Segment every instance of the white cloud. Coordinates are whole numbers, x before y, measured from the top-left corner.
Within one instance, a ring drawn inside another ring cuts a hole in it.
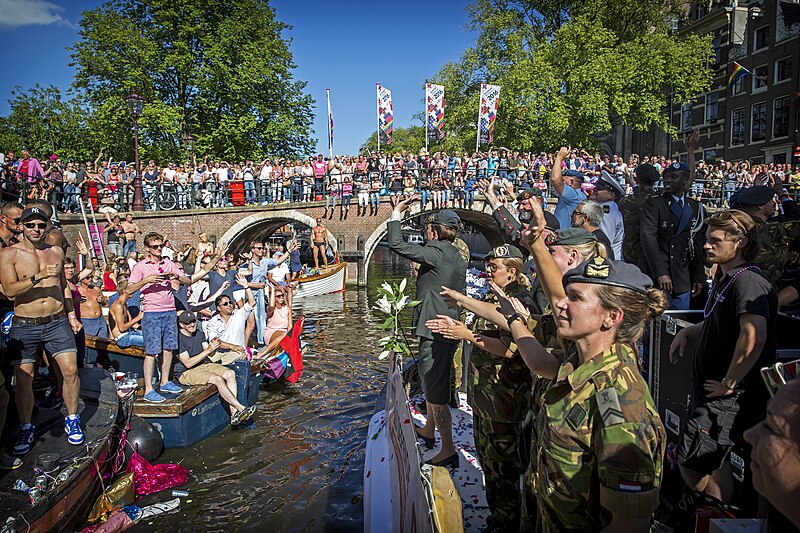
[[[44,25],[59,24],[74,27],[74,24],[60,14],[64,11],[64,8],[54,3],[44,0],[0,0],[0,28],[7,29],[13,29],[24,26],[35,25]]]

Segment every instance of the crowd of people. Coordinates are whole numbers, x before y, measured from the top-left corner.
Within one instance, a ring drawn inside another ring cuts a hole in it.
[[[549,179],[555,160],[553,154],[518,151],[501,147],[483,152],[394,152],[383,150],[357,156],[313,157],[302,159],[267,158],[261,161],[248,160],[231,163],[224,160],[215,160],[157,163],[150,159],[141,168],[144,206],[150,210],[163,210],[326,201],[326,216],[346,218],[355,204],[357,216],[376,216],[383,197],[388,196],[393,205],[400,199],[419,193],[423,206],[435,208],[472,206],[478,192],[477,179],[491,178],[499,188],[505,181],[519,190],[534,186],[542,190],[544,198],[559,194]],[[46,199],[62,212],[77,212],[82,198],[89,201],[94,209],[108,213],[130,211],[133,204],[135,170],[133,163],[98,157],[94,162],[63,161],[56,155],[50,155],[41,162],[24,149],[18,157],[12,152],[4,153],[0,150],[4,194]],[[735,190],[752,185],[781,183],[793,194],[800,178],[800,169],[782,163],[754,164],[719,160],[693,163],[696,176],[689,194],[709,205],[724,207]],[[584,191],[590,189],[603,168],[631,193],[637,166],[649,164],[661,171],[674,162],[663,155],[640,156],[634,153],[625,160],[617,155],[602,155],[575,148],[560,161],[562,169],[581,173]],[[694,158],[695,140],[688,143]]]
[[[434,448],[438,430],[442,446],[427,463],[458,468],[461,457],[453,442],[450,406],[457,406],[450,374],[457,341],[471,342],[466,398],[472,410],[475,445],[484,477],[489,510],[488,531],[650,531],[665,470],[672,461],[678,466],[684,485],[680,503],[673,502],[672,515],[660,517],[677,531],[694,531],[696,512],[702,508],[705,516],[766,516],[754,489],[764,497],[770,531],[790,531],[800,526],[795,502],[800,493],[800,405],[797,382],[780,388],[772,401],[760,371],[777,363],[777,309],[800,297],[791,269],[800,263],[800,210],[780,179],[733,190],[726,207],[712,213],[692,194],[702,166],[678,161],[636,164],[630,184],[604,165],[589,192],[584,187],[587,167],[576,163],[576,152],[564,146],[552,156],[550,183],[558,197],[553,209],[545,210],[543,188],[494,187],[489,179],[477,180],[506,244],[494,248],[484,259],[492,290],[483,299],[468,297],[465,285],[467,263],[458,252],[459,216],[451,210],[438,211],[424,224],[425,246],[408,245],[400,238],[400,221],[417,195],[396,202],[387,227],[390,250],[419,264],[417,271],[415,333],[419,339],[418,367],[426,402],[427,423],[415,431],[426,449]],[[691,356],[690,404],[676,448],[667,454],[667,433],[644,374],[642,340],[646,324],[668,310],[703,309],[703,320],[678,332],[668,351],[671,362]],[[470,324],[461,319],[460,310],[471,311],[478,318]]]
[[[78,368],[89,366],[113,367],[106,352],[98,352],[87,338],[115,342],[120,348],[139,347],[143,354],[143,401],[159,404],[182,394],[185,386],[214,384],[230,410],[232,427],[250,426],[256,407],[238,402],[235,372],[228,366],[237,360],[265,358],[277,354],[279,344],[292,326],[292,301],[300,268],[300,243],[294,237],[272,249],[268,243],[253,241],[247,250],[233,255],[224,242],[210,242],[206,234],[200,233],[197,241],[172,248],[171,241],[155,231],[143,234],[129,213],[122,222],[117,216],[108,231],[119,239],[106,241],[105,255],[93,254],[82,239],[70,246],[61,230],[52,224],[53,207],[45,200],[30,198],[24,203],[5,201],[0,208],[0,317],[3,321],[0,384],[0,427],[5,427],[11,389],[20,425],[11,452],[0,450],[0,468],[18,468],[34,442],[36,428],[32,422],[35,390],[48,389],[46,407],[66,409],[65,428],[69,444],[80,445],[85,441],[78,409],[79,381]],[[322,257],[326,256],[327,234],[318,238]]]

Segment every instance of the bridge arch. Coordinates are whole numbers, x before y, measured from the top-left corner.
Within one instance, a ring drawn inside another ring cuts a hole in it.
[[[454,208],[453,210],[458,214],[462,221],[478,229],[486,238],[492,247],[503,244],[503,238],[498,229],[496,223],[491,215],[479,210]],[[387,220],[383,220],[366,239],[364,247],[364,280],[366,281],[372,256],[378,244],[387,234]],[[421,210],[418,202],[410,209],[410,213],[403,217],[402,221],[406,222],[412,219],[429,216],[442,209],[431,209]]]
[[[254,213],[239,220],[228,229],[219,240],[228,243],[230,251],[235,254],[245,250],[249,247],[250,242],[262,234],[269,235],[287,223],[296,222],[312,228],[316,225],[316,218],[295,209],[277,211],[262,211]],[[328,229],[329,244],[334,251],[338,250],[338,244],[334,235]]]

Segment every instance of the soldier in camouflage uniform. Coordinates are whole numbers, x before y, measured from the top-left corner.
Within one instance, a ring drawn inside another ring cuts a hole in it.
[[[660,179],[660,175],[655,166],[648,164],[637,165],[635,172],[636,187],[633,194],[625,197],[619,203],[619,208],[622,213],[625,237],[622,249],[624,261],[633,264],[638,264],[641,254],[640,226],[643,208],[646,200],[654,194],[653,189],[655,183]]]
[[[469,362],[468,401],[473,410],[474,437],[477,453],[484,475],[487,501],[490,510],[489,531],[518,531],[520,518],[520,479],[524,469],[519,454],[521,422],[528,412],[532,379],[530,372],[515,350],[510,334],[483,318],[477,317],[471,331],[461,324],[443,317],[426,323],[433,332],[441,332],[446,338],[465,339],[474,343]],[[530,308],[532,302],[523,271],[522,253],[515,246],[503,245],[493,249],[487,256],[487,270],[494,282],[522,301],[526,308]],[[489,293],[484,301],[496,305],[497,301],[493,293]]]
[[[537,497],[536,530],[548,532],[618,530],[648,530],[652,513],[657,506],[666,436],[649,391],[639,371],[634,347],[642,333],[645,320],[662,313],[667,304],[663,292],[653,289],[651,280],[635,266],[597,256],[565,274],[564,283],[567,296],[557,303],[558,335],[569,342],[565,360],[554,367],[545,348],[537,343],[522,343],[532,335],[518,313],[509,314],[507,322],[525,360],[544,361],[537,371],[553,380],[539,400],[536,428],[538,449],[533,455],[532,476],[526,476],[526,490]],[[532,530],[534,517],[525,515],[522,526],[526,530]],[[554,269],[554,263],[542,265]]]
[[[775,287],[780,288],[784,272],[788,264],[796,264],[800,262],[797,250],[797,241],[800,237],[800,222],[797,204],[781,189],[779,199],[784,211],[784,215],[774,216],[776,189],[765,185],[746,188],[736,192],[731,196],[730,203],[731,208],[743,211],[750,215],[756,223],[754,238],[758,243],[758,254],[753,262],[759,266],[764,274]]]

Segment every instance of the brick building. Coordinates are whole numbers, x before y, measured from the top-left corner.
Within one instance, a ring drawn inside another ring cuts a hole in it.
[[[710,162],[747,160],[753,163],[790,163],[795,153],[800,155],[800,69],[800,0],[710,0],[692,3],[688,18],[678,25],[679,33],[712,34],[714,57],[710,66],[713,71],[711,89],[684,106],[673,104],[669,110],[672,124],[681,132],[700,129],[702,150],[696,153],[696,158]],[[687,154],[681,139],[671,139],[664,132],[655,130],[645,133],[631,132],[629,128],[617,128],[613,144],[618,153],[667,154],[685,161]],[[729,89],[727,83],[736,61],[750,72]],[[800,164],[799,156],[794,163]]]

